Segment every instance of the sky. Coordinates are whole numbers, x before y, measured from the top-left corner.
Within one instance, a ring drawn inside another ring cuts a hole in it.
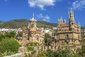
[[[57,23],[59,18],[62,17],[62,18],[67,20],[67,23],[69,19],[69,15],[68,14],[70,10],[70,8],[72,8],[74,12],[75,18],[76,23],[80,23],[81,26],[85,26],[85,0],[0,0],[0,21],[7,21],[15,19],[28,19],[28,20],[32,18],[34,12],[35,16],[35,17],[37,20],[41,20],[53,23]]]

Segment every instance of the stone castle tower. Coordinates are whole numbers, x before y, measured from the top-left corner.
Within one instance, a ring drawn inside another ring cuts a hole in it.
[[[37,21],[34,17],[34,13],[33,16],[30,20],[29,24],[28,25],[28,33],[29,39],[29,43],[35,43],[42,44],[44,40],[44,34],[42,30],[37,27]]]
[[[34,17],[34,13],[33,16],[30,20],[30,24],[29,22],[28,27],[29,28],[31,32],[35,32],[37,28],[37,21]]]
[[[65,18],[64,21],[61,17],[58,21],[57,32],[57,37],[56,37],[58,45],[58,48],[62,48],[61,49],[65,47],[67,48],[76,49],[81,48],[81,36],[80,25],[75,23],[74,15],[74,11],[73,13],[72,8],[69,13],[69,23],[67,25]]]

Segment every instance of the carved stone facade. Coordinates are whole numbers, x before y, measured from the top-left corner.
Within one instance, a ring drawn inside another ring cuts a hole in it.
[[[56,41],[52,43],[55,43],[52,45],[56,46],[57,44],[57,48],[60,49],[69,48],[73,50],[76,50],[81,48],[81,34],[80,25],[75,23],[74,15],[74,11],[73,13],[72,8],[69,13],[69,22],[67,25],[65,18],[64,21],[61,17],[58,21],[57,32],[55,39],[56,39]]]
[[[41,30],[37,28],[37,21],[34,17],[34,14],[31,20],[30,18],[30,22],[27,28],[24,28],[26,29],[22,31],[24,31],[23,36],[23,40],[26,42],[27,39],[28,41],[27,43],[37,43],[43,46],[40,47],[39,45],[39,48],[45,50],[50,49],[55,50],[69,48],[73,50],[76,50],[81,48],[81,34],[80,25],[75,23],[74,14],[74,12],[72,10],[72,8],[69,13],[69,22],[67,25],[65,18],[63,21],[61,17],[58,21],[57,32],[55,36],[53,38],[53,35],[51,39],[55,40],[54,41],[53,40],[49,46],[45,46],[44,43],[44,37],[45,33]],[[24,39],[25,37],[26,39]]]
[[[27,44],[32,43],[43,44],[44,38],[44,34],[42,30],[37,28],[37,21],[34,17],[34,13],[33,16],[30,20],[28,24],[28,27],[24,28],[23,31],[23,35],[22,39],[26,38],[28,40]],[[25,42],[26,42],[26,41],[25,40]]]

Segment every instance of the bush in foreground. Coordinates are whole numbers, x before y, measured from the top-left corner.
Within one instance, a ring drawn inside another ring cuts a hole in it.
[[[0,43],[0,53],[4,55],[10,55],[15,53],[18,52],[19,45],[17,41],[13,38],[8,39],[10,38],[4,38],[6,39],[2,39],[2,41]]]
[[[82,57],[82,56],[78,54],[80,53],[70,53],[73,51],[65,50],[60,50],[56,51],[48,50],[47,51],[43,52],[45,51],[42,52],[42,50],[38,55],[38,57]]]

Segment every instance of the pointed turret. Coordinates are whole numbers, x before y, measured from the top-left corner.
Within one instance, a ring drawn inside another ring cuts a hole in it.
[[[75,24],[74,15],[74,13],[71,7],[69,15],[69,21],[70,25]]]
[[[64,18],[63,23],[66,24],[66,20]]]
[[[62,15],[60,18],[60,22],[62,25],[63,22]]]
[[[60,25],[63,24],[63,20],[61,16],[58,20],[58,24]]]
[[[60,19],[58,19],[58,24],[60,24]]]
[[[69,29],[73,31],[73,30],[75,27],[74,26],[75,22],[74,17],[74,13],[71,7],[69,14]]]
[[[37,21],[34,17],[34,13],[33,12],[33,16],[30,20],[30,24],[29,25],[30,31],[36,31],[37,25]]]
[[[37,21],[35,18],[34,12],[33,15],[32,19],[29,20],[31,21]]]

